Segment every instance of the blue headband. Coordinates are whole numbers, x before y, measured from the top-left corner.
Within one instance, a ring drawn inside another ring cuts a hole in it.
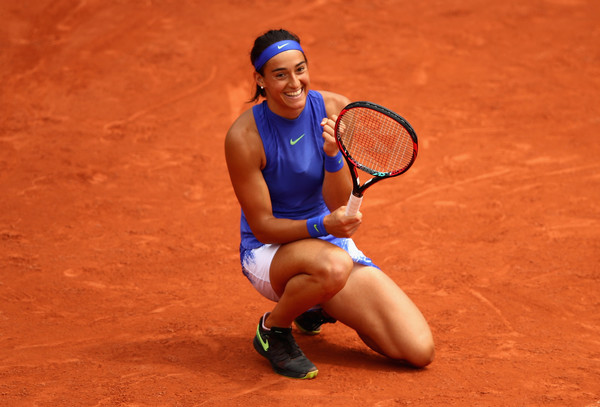
[[[304,52],[299,43],[293,40],[285,40],[274,43],[265,49],[260,55],[254,63],[255,70],[258,71],[264,66],[266,62],[276,55],[283,52],[293,50],[298,50],[304,53]]]

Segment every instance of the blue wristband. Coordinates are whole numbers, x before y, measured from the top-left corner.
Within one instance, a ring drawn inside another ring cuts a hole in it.
[[[324,220],[325,214],[317,217],[309,218],[306,223],[307,229],[311,237],[315,238],[328,235],[327,231],[325,229],[324,224]]]
[[[339,152],[335,155],[337,156],[332,157],[326,154],[325,155],[325,170],[332,173],[337,172],[342,169],[344,165],[341,151],[337,151]]]

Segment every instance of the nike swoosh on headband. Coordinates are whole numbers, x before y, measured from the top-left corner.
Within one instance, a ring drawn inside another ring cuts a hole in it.
[[[264,66],[267,61],[279,53],[294,50],[298,50],[304,53],[304,52],[299,43],[295,41],[291,40],[284,40],[272,44],[265,49],[255,61],[254,64],[255,70],[258,71]]]

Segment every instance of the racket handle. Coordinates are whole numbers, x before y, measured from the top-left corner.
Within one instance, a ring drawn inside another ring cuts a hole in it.
[[[358,211],[361,205],[362,200],[363,198],[362,196],[358,197],[355,195],[351,193],[350,198],[349,198],[346,210],[346,216],[355,216]]]

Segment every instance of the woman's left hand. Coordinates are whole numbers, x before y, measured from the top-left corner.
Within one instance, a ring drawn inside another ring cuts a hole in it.
[[[336,141],[335,132],[335,125],[337,118],[336,114],[331,117],[333,118],[324,118],[321,123],[323,130],[324,145],[323,149],[326,154],[333,157],[338,153],[339,149]]]

